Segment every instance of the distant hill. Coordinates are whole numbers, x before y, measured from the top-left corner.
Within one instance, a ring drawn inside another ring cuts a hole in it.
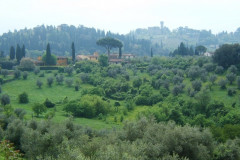
[[[150,50],[151,44],[150,40],[139,39],[135,39],[133,35],[124,35],[116,34],[109,32],[105,33],[105,31],[93,28],[89,28],[82,26],[75,27],[75,26],[63,24],[57,27],[53,26],[38,26],[32,29],[24,29],[17,31],[5,33],[0,37],[0,51],[4,51],[5,55],[9,55],[9,51],[11,46],[16,47],[17,44],[23,45],[24,44],[28,52],[27,54],[32,57],[36,57],[42,54],[46,48],[47,43],[50,42],[52,52],[57,55],[70,55],[71,49],[71,43],[74,42],[76,49],[76,54],[91,54],[95,52],[104,53],[107,51],[105,49],[96,45],[96,41],[101,38],[107,36],[113,37],[118,39],[122,41],[124,45],[123,50],[124,53],[132,53],[138,55],[146,55],[150,54]]]
[[[160,26],[153,27],[149,27],[146,29],[137,29],[129,34],[133,35],[137,39],[144,39],[151,40],[152,45],[159,46],[164,49],[168,49],[168,50],[172,51],[177,48],[180,43],[183,42],[187,45],[189,46],[193,46],[194,47],[198,45],[203,45],[207,47],[209,51],[212,51],[216,49],[220,45],[227,43],[240,43],[240,28],[239,28],[234,32],[228,33],[223,31],[223,32],[216,34],[216,35],[211,32],[211,30],[207,31],[208,30],[199,30],[191,29],[187,27],[180,27],[176,29],[171,31],[168,27],[164,26],[163,22],[162,21]]]
[[[85,27],[81,25],[77,27],[70,25],[63,24],[59,26],[43,26],[45,25],[38,26],[32,29],[24,29],[17,31],[5,33],[0,36],[0,51],[4,51],[5,55],[9,55],[10,46],[16,47],[17,44],[23,45],[24,44],[27,50],[27,56],[35,58],[38,56],[42,55],[46,48],[47,43],[49,42],[53,53],[60,56],[64,56],[71,55],[71,43],[74,42],[76,49],[76,54],[91,54],[95,52],[106,53],[105,49],[96,45],[96,41],[102,37],[109,36],[120,40],[124,43],[123,53],[131,53],[140,56],[150,55],[151,47],[154,55],[168,55],[170,51],[172,51],[178,47],[181,42],[184,42],[188,47],[192,46],[193,48],[198,45],[203,45],[207,47],[209,51],[214,51],[219,45],[227,43],[240,43],[240,27],[234,32],[229,33],[223,32],[216,34],[212,34],[211,31],[191,29],[187,27],[180,27],[172,31],[161,22],[161,26],[149,27],[146,29],[137,29],[125,35],[116,34],[93,28]],[[117,50],[113,50],[112,52],[117,52]]]

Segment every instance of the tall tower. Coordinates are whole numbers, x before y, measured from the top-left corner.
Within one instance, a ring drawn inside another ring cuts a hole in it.
[[[165,28],[164,27],[164,21],[160,21],[161,29]]]

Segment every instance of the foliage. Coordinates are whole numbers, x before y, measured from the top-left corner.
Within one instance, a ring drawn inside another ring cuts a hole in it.
[[[121,41],[117,39],[110,37],[106,37],[101,39],[100,39],[95,43],[98,45],[103,47],[107,49],[108,55],[110,54],[110,50],[113,48],[121,48],[123,45]]]
[[[23,79],[26,80],[28,75],[28,72],[24,71],[22,77],[23,75]]]
[[[47,97],[43,104],[48,108],[52,108],[56,105],[52,102],[51,102]]]
[[[14,78],[16,79],[20,78],[21,74],[21,71],[19,70],[14,70]]]
[[[71,76],[74,69],[73,67],[69,66],[68,66],[64,68],[64,72],[68,74],[68,76]]]
[[[7,69],[1,69],[1,73],[5,78],[7,76],[9,72],[8,71]]]
[[[105,55],[100,55],[98,59],[98,61],[100,65],[100,66],[104,67],[108,66],[108,57]]]
[[[35,113],[38,118],[39,116],[39,115],[47,111],[47,109],[45,105],[39,103],[35,103],[32,107],[33,112]]]
[[[226,89],[227,81],[228,80],[220,79],[218,83],[221,89]]]
[[[238,54],[240,51],[240,45],[238,44],[225,44],[221,46],[220,47],[220,48],[216,50],[213,56],[214,63],[215,62],[219,64],[217,65],[224,66],[222,67],[227,68],[232,65],[237,65],[240,60],[240,58]]]
[[[22,58],[20,62],[20,67],[21,69],[31,71],[29,70],[34,70],[35,66],[35,65],[32,59],[28,58]]]
[[[19,94],[18,99],[19,103],[28,103],[29,102],[28,95],[26,92],[22,92],[24,93]]]
[[[64,110],[67,112],[72,113],[74,116],[79,117],[83,117],[92,118],[98,116],[100,113],[104,115],[108,113],[110,108],[109,104],[106,103],[108,102],[104,102],[99,96],[93,95],[86,95],[82,97],[80,101],[71,101],[64,106]]]
[[[49,87],[51,87],[54,79],[52,78],[54,77],[48,77],[47,79],[47,83]]]
[[[66,83],[68,87],[71,87],[73,83],[73,79],[71,78],[69,78],[65,80],[65,84]]]
[[[200,80],[196,80],[192,82],[192,88],[196,91],[200,91],[202,86],[202,84]]]
[[[5,106],[5,105],[10,104],[10,98],[7,94],[3,94],[1,97],[1,104]]]
[[[233,73],[230,73],[226,75],[227,80],[231,83],[229,84],[231,84],[235,81],[236,77],[237,76]]]
[[[61,74],[56,76],[56,80],[58,84],[62,84],[64,80],[64,76]]]
[[[37,80],[36,84],[40,89],[43,84],[43,82],[39,80]]]

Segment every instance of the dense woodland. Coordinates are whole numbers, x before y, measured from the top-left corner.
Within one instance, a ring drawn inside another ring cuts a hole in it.
[[[213,57],[196,56],[187,56],[161,57],[142,57],[133,59],[128,63],[109,65],[107,55],[100,55],[99,62],[87,61],[81,61],[69,66],[62,67],[50,66],[37,68],[30,58],[22,58],[19,64],[14,62],[9,68],[1,69],[1,84],[0,136],[2,140],[0,153],[2,157],[13,156],[28,159],[116,159],[144,159],[181,160],[185,159],[198,160],[205,159],[220,160],[240,160],[240,101],[239,97],[240,91],[240,67],[239,62],[240,44],[231,45],[225,44],[216,50]],[[2,58],[2,62],[8,58]]]
[[[120,40],[124,43],[123,52],[126,53],[133,53],[137,55],[146,55],[150,54],[151,41],[142,39],[137,39],[130,35],[124,35],[116,34],[93,28],[88,28],[83,26],[75,27],[76,26],[61,25],[57,27],[53,26],[47,26],[41,25],[43,26],[38,26],[32,29],[25,29],[17,31],[5,33],[0,37],[0,50],[4,51],[5,55],[9,55],[10,47],[24,44],[28,52],[28,56],[33,57],[42,56],[42,53],[46,48],[47,43],[50,43],[52,48],[52,52],[59,56],[68,56],[71,51],[71,43],[75,41],[76,54],[93,54],[94,52],[105,53],[105,50],[95,44],[97,40],[106,36],[112,37]]]

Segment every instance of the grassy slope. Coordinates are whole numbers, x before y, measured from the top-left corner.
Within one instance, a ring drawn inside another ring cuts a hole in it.
[[[43,103],[45,100],[47,98],[57,104],[61,102],[66,97],[68,97],[68,100],[72,100],[80,98],[81,95],[80,92],[76,92],[73,87],[67,87],[65,84],[61,85],[57,85],[54,81],[54,83],[51,88],[47,86],[47,80],[46,82],[47,77],[53,76],[53,73],[45,74],[45,77],[39,77],[35,75],[31,72],[26,80],[20,79],[7,83],[2,86],[3,93],[7,93],[10,97],[13,108],[24,108],[27,112],[26,119],[31,119],[33,113],[31,107],[35,102]],[[93,119],[79,118],[75,118],[75,122],[82,125],[91,127],[97,129],[107,128],[118,127],[119,125],[114,123],[101,121],[102,120]],[[63,106],[59,105],[56,106],[57,110],[56,115],[53,119],[54,121],[59,122],[63,121],[67,117],[65,115],[66,113],[61,110]],[[19,104],[18,101],[18,95],[25,91],[27,94],[28,92],[29,99],[29,103],[27,104]],[[40,89],[36,86],[36,82],[38,78],[39,79],[43,82],[43,85],[41,89]],[[88,88],[92,86],[87,85],[83,85],[80,87],[84,88]]]

